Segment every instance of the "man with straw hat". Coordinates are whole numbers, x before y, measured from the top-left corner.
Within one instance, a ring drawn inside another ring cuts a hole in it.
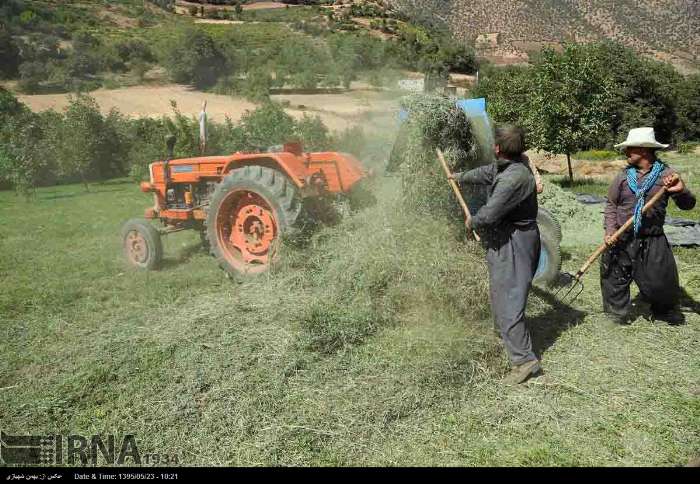
[[[615,324],[628,324],[631,319],[630,285],[632,281],[636,283],[643,298],[650,303],[653,319],[665,321],[671,324],[683,324],[684,318],[677,307],[680,292],[678,272],[672,251],[664,233],[663,228],[669,197],[683,210],[691,210],[697,201],[680,178],[671,177],[677,172],[657,158],[657,150],[666,149],[668,145],[657,142],[653,128],[643,127],[630,130],[627,139],[614,147],[624,149],[629,165],[619,173],[609,187],[604,219],[605,239],[610,248],[601,259],[601,286],[604,311]],[[643,215],[641,207],[664,185],[669,193]],[[614,244],[612,240],[612,234],[634,215],[633,229],[627,232]]]

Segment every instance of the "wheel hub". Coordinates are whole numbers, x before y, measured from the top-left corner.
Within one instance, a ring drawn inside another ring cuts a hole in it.
[[[244,261],[249,263],[252,262],[267,263],[267,256],[274,238],[274,225],[272,213],[266,208],[255,203],[251,203],[240,208],[237,214],[234,214],[235,219],[233,229],[231,232],[230,240],[233,245],[240,250]]]
[[[259,272],[265,270],[272,257],[274,244],[278,230],[274,212],[267,201],[258,193],[243,190],[230,193],[223,202],[217,218],[217,234],[219,245],[225,256],[234,267],[243,272]]]
[[[146,241],[144,238],[139,232],[134,230],[128,233],[126,239],[126,247],[128,256],[131,260],[133,262],[137,264],[141,264],[145,263],[148,257],[148,246]]]

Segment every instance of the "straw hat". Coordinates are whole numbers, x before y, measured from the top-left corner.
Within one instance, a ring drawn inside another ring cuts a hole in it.
[[[663,144],[656,141],[654,129],[650,127],[643,127],[639,128],[631,129],[628,134],[627,138],[624,142],[615,145],[615,148],[640,147],[648,148],[663,149],[668,148],[669,144]]]

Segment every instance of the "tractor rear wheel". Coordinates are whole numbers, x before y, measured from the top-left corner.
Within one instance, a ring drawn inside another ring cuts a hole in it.
[[[275,258],[275,251],[281,235],[289,234],[300,215],[302,205],[297,188],[284,174],[275,169],[261,166],[247,166],[233,170],[219,183],[212,197],[207,217],[207,238],[210,244],[212,254],[221,266],[230,276],[259,274],[266,271]]]
[[[157,229],[145,219],[131,219],[124,224],[122,230],[122,237],[124,253],[128,262],[132,265],[140,269],[153,270],[158,268],[162,260],[163,252],[161,237]]]

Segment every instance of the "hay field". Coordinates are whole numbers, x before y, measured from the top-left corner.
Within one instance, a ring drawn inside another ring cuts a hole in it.
[[[130,271],[120,255],[119,225],[137,215],[151,202],[133,183],[118,181],[93,186],[90,193],[75,185],[39,189],[35,200],[27,202],[9,192],[0,192],[1,245],[0,258],[0,420],[6,433],[135,433],[140,451],[176,455],[186,465],[672,465],[683,465],[700,453],[700,353],[700,318],[697,303],[688,312],[688,325],[674,328],[640,318],[627,328],[608,327],[601,317],[596,267],[586,278],[586,290],[574,306],[561,305],[545,291],[534,292],[529,309],[537,350],[542,356],[546,374],[521,387],[504,387],[499,380],[508,369],[504,352],[491,330],[485,298],[485,266],[479,247],[464,245],[446,221],[416,218],[395,207],[401,188],[397,178],[378,178],[378,204],[347,216],[340,225],[319,230],[304,248],[288,248],[283,263],[270,276],[239,284],[229,282],[200,248],[197,234],[179,233],[167,238],[165,268],[152,273]],[[700,271],[695,250],[675,250],[684,288],[697,298],[700,291]],[[577,266],[592,246],[566,248],[564,267]]]

